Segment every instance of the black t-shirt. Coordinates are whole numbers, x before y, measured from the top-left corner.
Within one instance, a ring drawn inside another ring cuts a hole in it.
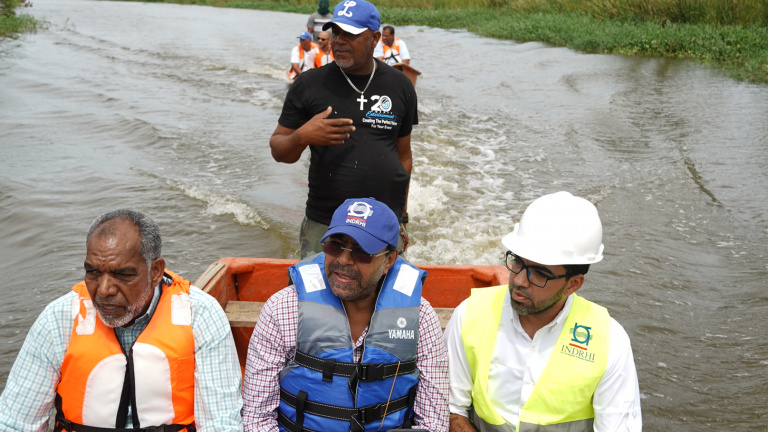
[[[308,178],[309,188],[306,212],[307,218],[328,225],[335,210],[345,199],[372,197],[388,205],[399,218],[405,205],[409,176],[400,162],[396,147],[397,139],[411,134],[412,126],[418,124],[417,109],[417,97],[411,81],[401,72],[377,60],[377,67],[373,79],[363,97],[347,82],[336,62],[300,74],[287,93],[279,121],[280,126],[295,130],[331,105],[334,111],[328,118],[348,118],[353,120],[356,129],[344,144],[337,146],[310,146],[311,156]],[[365,89],[370,75],[347,75],[359,90]]]

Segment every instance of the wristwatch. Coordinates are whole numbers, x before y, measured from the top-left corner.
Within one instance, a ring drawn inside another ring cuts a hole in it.
[[[400,222],[404,224],[409,223],[409,216],[407,212],[406,213],[404,216],[401,216]]]

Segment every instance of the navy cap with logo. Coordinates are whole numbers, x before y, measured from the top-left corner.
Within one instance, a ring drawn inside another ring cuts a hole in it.
[[[399,232],[399,222],[393,211],[385,204],[378,201],[373,198],[366,198],[362,199],[348,199],[335,211],[328,229],[320,242],[330,236],[338,234],[345,234],[352,238],[366,252],[370,254],[379,253],[387,244],[397,249]]]
[[[336,5],[333,12],[333,18],[328,22],[323,25],[322,29],[326,30],[334,24],[338,25],[343,31],[356,35],[361,33],[368,29],[372,31],[378,31],[381,24],[380,14],[376,7],[371,3],[365,0],[345,0]]]

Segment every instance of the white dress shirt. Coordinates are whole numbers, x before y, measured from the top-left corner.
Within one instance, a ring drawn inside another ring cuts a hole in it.
[[[549,359],[561,332],[574,299],[569,296],[562,310],[553,321],[538,331],[532,340],[523,329],[518,314],[510,307],[510,297],[508,291],[505,298],[494,352],[489,370],[488,395],[494,407],[514,430],[517,425],[521,409],[528,400]],[[595,391],[593,402],[595,413],[594,430],[598,432],[607,431],[642,431],[639,387],[629,337],[621,325],[611,317],[611,327],[608,360],[605,373]],[[451,386],[449,404],[451,413],[467,417],[471,403],[472,373],[466,358],[461,337],[462,318],[466,300],[455,309],[445,331],[445,336],[448,349]]]

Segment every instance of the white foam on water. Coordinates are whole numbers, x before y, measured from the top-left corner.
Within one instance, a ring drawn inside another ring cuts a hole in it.
[[[260,227],[266,230],[270,228],[269,224],[260,217],[257,211],[246,203],[233,196],[200,186],[186,184],[176,181],[168,179],[166,183],[175,189],[182,191],[185,195],[203,202],[206,204],[205,212],[214,215],[222,215],[231,214],[236,222],[242,225],[251,225]]]

